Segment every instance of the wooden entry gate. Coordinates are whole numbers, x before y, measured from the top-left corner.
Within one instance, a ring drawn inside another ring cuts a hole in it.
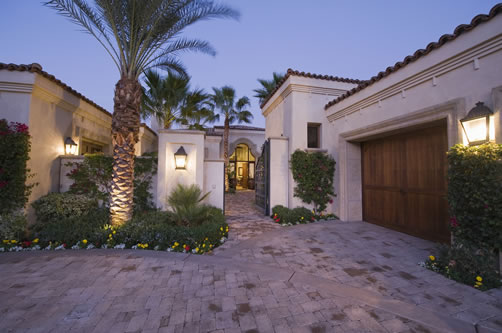
[[[446,126],[442,125],[390,136],[362,143],[362,165],[363,219],[368,222],[376,224],[430,240],[449,243],[450,239],[450,234],[448,226],[448,214],[446,196],[446,176],[447,166],[446,153],[448,148]]]

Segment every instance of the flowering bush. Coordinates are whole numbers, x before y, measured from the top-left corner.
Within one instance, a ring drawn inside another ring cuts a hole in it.
[[[296,150],[291,157],[291,169],[296,185],[294,189],[294,196],[299,197],[304,202],[308,204],[313,204],[315,213],[319,214],[325,210],[328,203],[332,203],[332,197],[336,196],[333,189],[333,180],[336,163],[332,157],[324,153],[318,152],[311,153],[299,150]]]
[[[497,264],[494,256],[485,250],[478,249],[462,244],[456,244],[450,247],[444,245],[440,247],[436,256],[430,255],[425,262],[425,267],[446,276],[448,278],[474,287],[481,290],[486,290],[502,286],[499,273],[495,268]]]
[[[25,124],[13,122],[9,123],[4,119],[0,119],[0,214],[10,213],[24,208],[27,202],[32,189],[37,184],[27,184],[27,180],[30,176],[30,169],[26,166],[29,159],[29,153],[31,148],[30,139],[28,128]]]
[[[37,217],[37,224],[55,222],[57,223],[68,218],[78,218],[96,209],[98,205],[96,200],[87,196],[79,194],[63,193],[50,193],[31,203],[34,209]]]

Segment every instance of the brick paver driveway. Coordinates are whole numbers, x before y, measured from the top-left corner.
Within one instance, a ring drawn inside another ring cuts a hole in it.
[[[201,256],[149,251],[105,250],[19,253],[0,254],[0,332],[11,332],[274,332],[477,332],[500,332],[502,328],[502,292],[498,290],[484,293],[453,282],[420,267],[416,264],[428,255],[434,244],[362,222],[326,222],[290,227],[278,227],[268,218],[263,218],[250,202],[254,192],[243,192],[227,197],[227,213],[231,227],[230,240],[212,254]]]

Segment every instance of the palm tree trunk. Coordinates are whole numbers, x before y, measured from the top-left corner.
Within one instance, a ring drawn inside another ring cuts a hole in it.
[[[114,112],[112,116],[112,134],[113,156],[113,172],[110,208],[111,224],[115,226],[121,225],[132,218],[133,210],[133,197],[134,165],[135,145],[138,141],[138,136],[140,124],[140,107],[142,92],[141,86],[137,80],[123,77],[116,84],[114,100]]]
[[[224,164],[225,184],[225,191],[229,191],[229,178],[228,174],[229,156],[229,151],[228,153],[229,147],[228,148],[229,142],[229,121],[228,116],[225,117],[224,128],[224,139],[223,137],[224,143]]]

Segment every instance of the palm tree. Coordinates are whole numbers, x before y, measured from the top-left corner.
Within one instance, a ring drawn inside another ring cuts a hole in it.
[[[142,88],[139,82],[139,76],[149,68],[158,67],[169,72],[183,73],[184,69],[177,56],[183,51],[198,51],[215,55],[215,50],[205,41],[184,38],[179,36],[185,28],[201,20],[215,18],[238,18],[239,13],[227,6],[216,4],[211,0],[95,0],[92,6],[84,0],[52,0],[44,3],[67,17],[97,39],[111,57],[120,74],[120,78],[115,87],[114,110],[112,119],[113,179],[110,203],[111,224],[120,225],[132,217],[133,209],[134,152],[134,146],[138,139],[140,120],[140,108],[142,93]]]
[[[253,96],[258,98],[260,104],[268,97],[280,82],[284,79],[285,75],[280,73],[273,72],[273,79],[269,80],[262,79],[258,79],[258,82],[263,86],[260,88],[252,90],[257,94]]]
[[[213,88],[214,93],[211,97],[212,106],[224,117],[224,152],[225,174],[225,190],[228,190],[229,186],[228,170],[229,158],[228,150],[229,128],[231,124],[237,121],[239,123],[250,123],[253,118],[252,112],[245,110],[246,106],[250,106],[250,102],[248,97],[244,96],[240,98],[236,101],[236,94],[234,88],[227,86],[220,88]]]
[[[180,124],[190,129],[204,129],[204,124],[213,122],[217,120],[213,112],[209,107],[209,96],[201,89],[190,90],[190,77],[187,75],[179,75],[169,74],[163,79],[156,71],[148,70],[145,74],[145,83],[148,89],[143,88],[143,96],[141,114],[143,118],[148,118],[154,116],[165,129],[170,129],[175,123]]]
[[[145,72],[145,83],[148,89],[143,89],[143,96],[141,113],[144,118],[155,116],[161,125],[162,123],[165,129],[169,129],[181,117],[181,108],[189,92],[189,77],[172,74],[168,74],[164,79],[155,71],[149,70]]]

